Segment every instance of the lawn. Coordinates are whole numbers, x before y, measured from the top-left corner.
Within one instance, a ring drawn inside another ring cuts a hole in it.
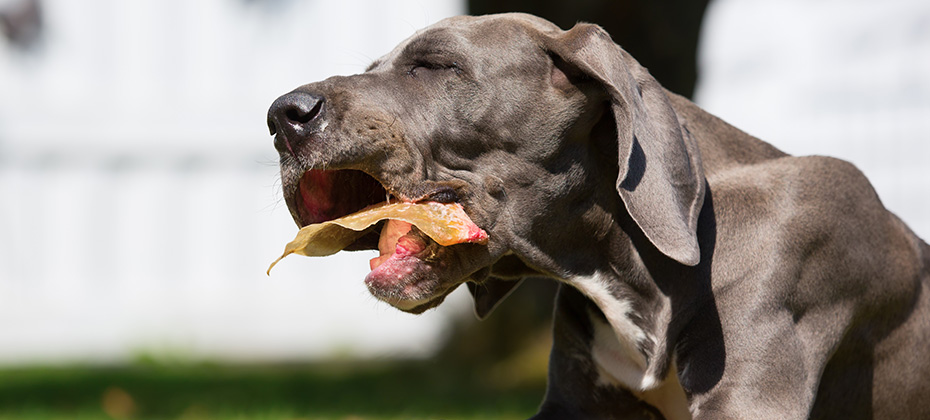
[[[524,419],[534,413],[544,391],[542,381],[510,381],[488,380],[487,376],[463,367],[453,367],[432,361],[340,362],[275,366],[181,365],[177,366],[141,365],[106,368],[73,367],[69,368],[33,368],[0,370],[0,420],[180,419],[293,420],[482,419]]]

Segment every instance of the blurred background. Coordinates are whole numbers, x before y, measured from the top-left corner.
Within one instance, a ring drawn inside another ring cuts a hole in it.
[[[531,1],[527,0],[197,0],[0,0],[0,418],[524,418],[534,411],[543,394],[553,283],[538,278],[526,283],[487,322],[475,322],[468,293],[459,289],[438,309],[419,316],[406,315],[370,297],[362,282],[371,253],[345,253],[323,259],[288,257],[267,277],[264,271],[297,231],[280,194],[275,153],[263,119],[273,99],[297,86],[334,75],[356,73],[418,29],[451,15],[517,11],[536,13],[566,28],[580,20],[601,24],[667,88],[690,97],[711,112],[790,153],[832,155],[852,161],[870,177],[884,203],[926,240],[930,235],[930,4],[923,0],[712,0]]]

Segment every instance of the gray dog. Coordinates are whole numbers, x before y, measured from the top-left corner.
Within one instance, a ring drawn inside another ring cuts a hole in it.
[[[779,419],[832,418],[930,419],[930,248],[884,208],[866,178],[849,163],[827,157],[792,157],[714,117],[684,98],[666,91],[598,26],[581,23],[568,31],[528,14],[449,18],[421,31],[372,64],[365,73],[304,85],[274,101],[268,119],[280,160],[284,197],[299,226],[338,218],[391,196],[407,202],[460,202],[469,217],[489,234],[489,243],[439,246],[413,229],[404,237],[423,246],[373,270],[364,281],[373,295],[404,311],[418,313],[437,305],[459,284],[468,283],[479,317],[484,317],[525,276],[548,276],[561,282],[556,304],[548,389],[536,419]],[[376,226],[347,249],[377,249],[383,227]]]

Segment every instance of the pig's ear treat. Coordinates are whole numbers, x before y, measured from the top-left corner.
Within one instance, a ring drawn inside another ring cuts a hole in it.
[[[487,244],[488,234],[471,221],[460,204],[456,203],[445,204],[436,202],[410,203],[404,202],[378,204],[340,218],[306,226],[300,229],[294,240],[287,244],[283,254],[270,265],[268,272],[283,258],[293,253],[308,256],[324,256],[333,254],[347,247],[366,233],[367,229],[381,220],[397,220],[416,226],[422,233],[441,246],[449,246],[462,243]],[[390,234],[382,231],[382,235]]]

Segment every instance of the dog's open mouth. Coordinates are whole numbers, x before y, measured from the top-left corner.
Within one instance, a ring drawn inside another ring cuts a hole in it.
[[[358,211],[373,204],[389,200],[390,195],[378,181],[364,172],[356,170],[307,170],[301,177],[294,195],[289,203],[296,211],[296,216],[298,223],[301,227],[312,224],[319,223],[339,218]],[[363,249],[374,249],[368,247]]]
[[[293,197],[289,201],[301,227],[296,238],[286,246],[284,254],[273,263],[272,267],[282,258],[292,253],[310,256],[326,256],[342,250],[377,249],[380,255],[370,260],[370,272],[364,280],[372,294],[402,309],[411,309],[425,304],[435,295],[439,287],[437,275],[431,271],[442,271],[442,257],[446,252],[445,247],[465,243],[487,244],[488,235],[471,221],[460,204],[431,201],[405,202],[391,197],[378,181],[363,172],[354,170],[335,170],[331,171],[309,170],[301,177]]]

